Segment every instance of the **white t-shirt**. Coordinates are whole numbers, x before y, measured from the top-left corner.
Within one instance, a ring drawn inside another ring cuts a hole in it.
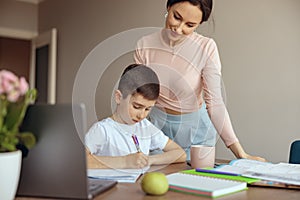
[[[138,139],[141,151],[148,156],[150,150],[159,149],[163,150],[168,142],[169,138],[163,134],[163,132],[156,127],[149,121],[145,119],[138,123],[131,125],[121,124],[115,121],[110,118],[106,118],[96,123],[90,128],[85,137],[85,143],[88,148],[92,154],[99,156],[122,156],[138,152],[131,135],[135,134]]]

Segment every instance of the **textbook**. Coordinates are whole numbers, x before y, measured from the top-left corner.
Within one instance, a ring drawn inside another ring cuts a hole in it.
[[[275,164],[268,162],[264,162],[252,160],[244,159],[237,159],[232,161],[227,165],[222,165],[215,169],[215,170],[224,172],[237,173],[245,177],[255,178],[277,182],[288,184],[296,185],[300,186],[300,164],[279,163]]]
[[[178,173],[169,174],[167,177],[169,184],[169,189],[174,191],[191,194],[196,195],[209,197],[214,198],[226,195],[237,192],[242,191],[247,189],[247,182],[242,182],[230,180],[216,178],[212,177],[195,175],[191,174],[182,173],[178,172]]]

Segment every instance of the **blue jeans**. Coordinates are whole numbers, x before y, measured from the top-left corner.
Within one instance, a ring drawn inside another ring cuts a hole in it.
[[[184,149],[187,155],[187,160],[190,160],[190,146],[193,144],[200,144],[204,145],[215,146],[216,142],[216,137],[217,133],[209,117],[207,112],[205,103],[203,103],[202,107],[196,112],[180,115],[174,115],[168,114],[157,108],[153,107],[149,115],[150,120],[153,124],[164,132],[164,134],[174,141]]]

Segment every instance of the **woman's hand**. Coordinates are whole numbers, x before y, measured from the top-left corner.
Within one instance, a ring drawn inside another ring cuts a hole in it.
[[[266,159],[258,156],[254,156],[247,154],[243,157],[242,158],[254,160],[265,162],[266,162]]]
[[[266,159],[261,157],[255,156],[250,155],[246,153],[242,147],[239,142],[237,142],[229,146],[230,150],[233,152],[236,157],[240,159],[242,158],[254,160],[261,161],[265,162],[266,160]]]
[[[148,156],[140,152],[137,153],[131,154],[130,154],[126,156],[125,157],[125,161],[127,167],[128,165],[128,168],[143,168],[149,165],[148,162]]]

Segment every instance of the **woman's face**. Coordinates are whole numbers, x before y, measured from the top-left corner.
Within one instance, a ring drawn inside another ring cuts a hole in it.
[[[166,20],[165,28],[169,29],[174,32],[181,35],[188,35],[192,33],[199,25],[202,19],[202,12],[198,6],[195,6],[190,3],[186,1],[187,2],[183,2],[177,3],[168,8],[168,14]]]

